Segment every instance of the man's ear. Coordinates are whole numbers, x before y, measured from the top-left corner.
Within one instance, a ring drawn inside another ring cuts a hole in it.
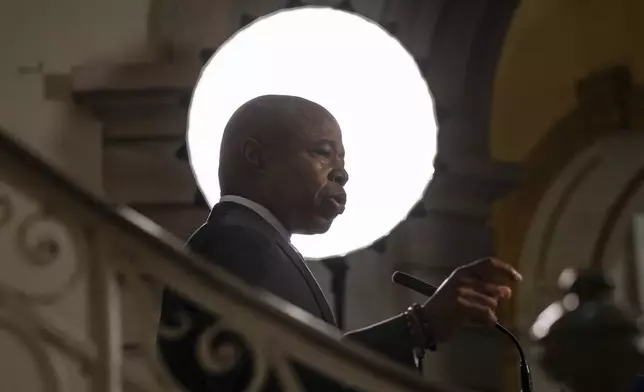
[[[262,171],[265,166],[265,159],[264,148],[255,138],[249,138],[245,140],[242,146],[242,156],[244,160],[245,165],[252,170],[258,172]]]

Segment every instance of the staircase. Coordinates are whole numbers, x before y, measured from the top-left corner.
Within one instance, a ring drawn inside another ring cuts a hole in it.
[[[204,334],[197,356],[204,369],[223,372],[234,365],[240,348],[232,345],[213,347],[217,335],[223,331],[231,331],[243,337],[254,356],[255,368],[249,391],[260,391],[270,371],[274,372],[286,391],[304,391],[293,366],[304,366],[360,391],[449,391],[445,388],[428,384],[413,373],[383,359],[363,348],[340,340],[339,332],[267,293],[253,290],[225,272],[182,250],[182,243],[151,221],[131,209],[110,207],[72,184],[12,140],[0,132],[0,328],[0,390],[16,392],[47,391],[181,391],[157,357],[155,339],[158,330],[167,337],[180,336],[190,324],[190,319],[173,327],[157,325],[161,288],[170,287],[218,317],[219,322]]]

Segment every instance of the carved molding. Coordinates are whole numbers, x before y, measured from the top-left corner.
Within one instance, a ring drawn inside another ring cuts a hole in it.
[[[103,64],[89,65],[75,68],[72,72],[72,92],[76,103],[91,110],[103,121],[106,115],[122,115],[140,107],[151,107],[181,108],[187,105],[198,76],[200,66],[196,64],[173,65],[157,63],[139,63],[135,64]]]

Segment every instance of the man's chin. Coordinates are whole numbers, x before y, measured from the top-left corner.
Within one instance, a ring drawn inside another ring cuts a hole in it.
[[[322,234],[326,233],[330,228],[332,224],[335,217],[331,218],[321,217],[315,217],[307,226],[304,230],[299,231],[299,234],[311,235]]]

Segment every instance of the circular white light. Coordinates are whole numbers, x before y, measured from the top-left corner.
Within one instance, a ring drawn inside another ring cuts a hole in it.
[[[341,126],[346,152],[346,168],[351,176],[346,188],[348,199],[345,213],[337,218],[327,233],[313,236],[293,235],[292,242],[306,258],[321,258],[344,254],[369,245],[389,232],[405,217],[421,196],[433,173],[433,161],[436,150],[436,125],[432,98],[414,59],[398,42],[379,26],[357,15],[327,8],[307,7],[279,12],[258,20],[238,33],[219,49],[204,68],[194,92],[189,113],[188,143],[190,160],[197,182],[209,205],[213,206],[219,199],[218,164],[221,139],[226,124],[236,109],[251,99],[265,94],[279,94],[299,96],[317,102],[333,114]]]

